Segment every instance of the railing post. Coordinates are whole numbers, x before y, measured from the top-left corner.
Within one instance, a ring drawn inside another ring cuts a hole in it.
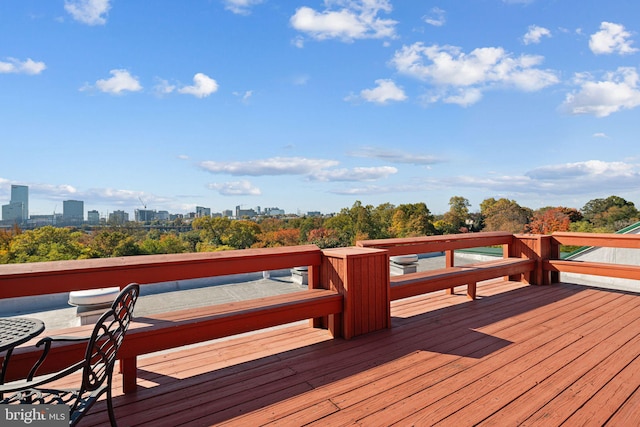
[[[548,255],[546,259],[553,259],[560,260],[560,245],[552,236],[548,236]],[[546,279],[549,283],[558,283],[560,280],[560,273],[556,271],[554,272],[547,272]]]
[[[320,269],[320,282],[324,287],[339,292],[344,297],[344,306],[340,326],[342,338],[347,339],[373,331],[389,328],[391,324],[390,311],[390,283],[389,260],[388,251],[379,249],[356,247],[324,249]]]
[[[546,235],[520,234],[522,235],[514,235],[514,244],[511,246],[509,256],[514,257],[528,258],[537,261],[530,278],[530,284],[547,285],[550,283],[548,272],[544,271],[543,265],[545,260],[549,259],[551,248],[550,244],[551,240],[550,236]]]

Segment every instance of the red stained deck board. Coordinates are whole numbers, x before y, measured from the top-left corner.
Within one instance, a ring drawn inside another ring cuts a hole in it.
[[[148,425],[149,416],[155,425],[331,425],[387,425],[395,421],[402,425],[453,421],[457,415],[462,426],[486,419],[487,424],[504,425],[510,413],[524,413],[525,419],[561,404],[568,409],[559,418],[599,425],[608,420],[615,425],[637,425],[640,379],[635,374],[640,364],[633,320],[640,318],[638,295],[561,284],[542,287],[499,281],[479,285],[478,300],[469,302],[461,292],[457,295],[431,294],[392,302],[392,328],[348,340],[335,340],[303,324],[156,355],[140,359],[140,375],[145,388],[124,397],[116,386],[116,414],[122,425]],[[87,416],[87,425],[108,425],[105,405],[99,405]],[[502,402],[492,402],[502,392]]]

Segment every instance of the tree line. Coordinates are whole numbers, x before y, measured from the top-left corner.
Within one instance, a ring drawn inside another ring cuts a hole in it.
[[[581,209],[550,206],[535,210],[521,206],[514,200],[489,198],[480,203],[480,212],[470,212],[470,203],[465,197],[455,196],[449,200],[449,210],[442,215],[433,215],[425,203],[393,205],[387,202],[378,206],[364,205],[359,201],[330,217],[263,218],[258,221],[217,217],[194,218],[188,231],[174,231],[147,230],[135,222],[121,226],[86,230],[72,227],[60,228],[49,226],[24,231],[16,227],[9,230],[0,230],[0,264],[111,257],[152,254],[166,254],[299,245],[312,243],[322,248],[351,246],[358,240],[450,234],[484,231],[507,231],[513,233],[549,234],[555,231],[596,232],[610,233],[640,221],[640,215],[633,203],[617,196],[591,200]]]

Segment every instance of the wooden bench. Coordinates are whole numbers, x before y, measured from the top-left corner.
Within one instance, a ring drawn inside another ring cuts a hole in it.
[[[334,291],[319,289],[310,290],[197,308],[175,311],[144,317],[134,318],[118,356],[120,360],[120,368],[123,374],[123,388],[125,393],[136,390],[137,375],[137,356],[141,355],[207,341],[219,338],[312,318],[329,317],[329,329],[337,336],[340,332],[340,314],[343,308],[343,296]],[[41,370],[43,372],[52,372],[76,362],[82,357],[86,348],[86,343],[56,343]],[[41,349],[36,348],[33,341],[29,344],[16,349],[12,357],[10,369],[11,377],[20,378],[25,376],[27,372],[41,353]],[[92,329],[92,325],[56,331],[51,335],[86,336]]]
[[[468,285],[467,294],[469,298],[475,299],[477,282],[504,276],[514,276],[519,275],[521,279],[529,283],[532,272],[536,266],[536,262],[530,258],[508,257],[510,246],[514,244],[514,235],[507,232],[483,232],[457,235],[439,236],[425,236],[415,237],[357,241],[356,246],[388,250],[388,256],[442,252],[446,254],[445,268],[413,273],[390,277],[391,294],[391,300],[399,299],[440,290],[446,290],[450,293],[454,293],[455,286]],[[495,245],[503,245],[504,258],[480,262],[462,266],[454,266],[454,250]]]
[[[471,299],[475,299],[477,282],[506,276],[522,275],[525,282],[529,283],[531,270],[533,272],[536,261],[524,258],[504,258],[493,261],[488,261],[462,266],[456,266],[419,272],[390,277],[391,293],[391,299],[395,300],[440,290],[446,290],[453,295],[455,286],[467,285],[467,296]]]

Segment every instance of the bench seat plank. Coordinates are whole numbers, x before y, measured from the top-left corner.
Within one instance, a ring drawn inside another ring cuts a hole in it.
[[[462,266],[458,266],[425,271],[390,277],[391,291],[391,299],[394,300],[445,289],[450,289],[456,286],[465,285],[469,286],[468,294],[471,299],[475,298],[475,286],[478,281],[513,275],[530,273],[535,268],[535,260],[523,258],[503,258],[503,259],[481,262]]]

